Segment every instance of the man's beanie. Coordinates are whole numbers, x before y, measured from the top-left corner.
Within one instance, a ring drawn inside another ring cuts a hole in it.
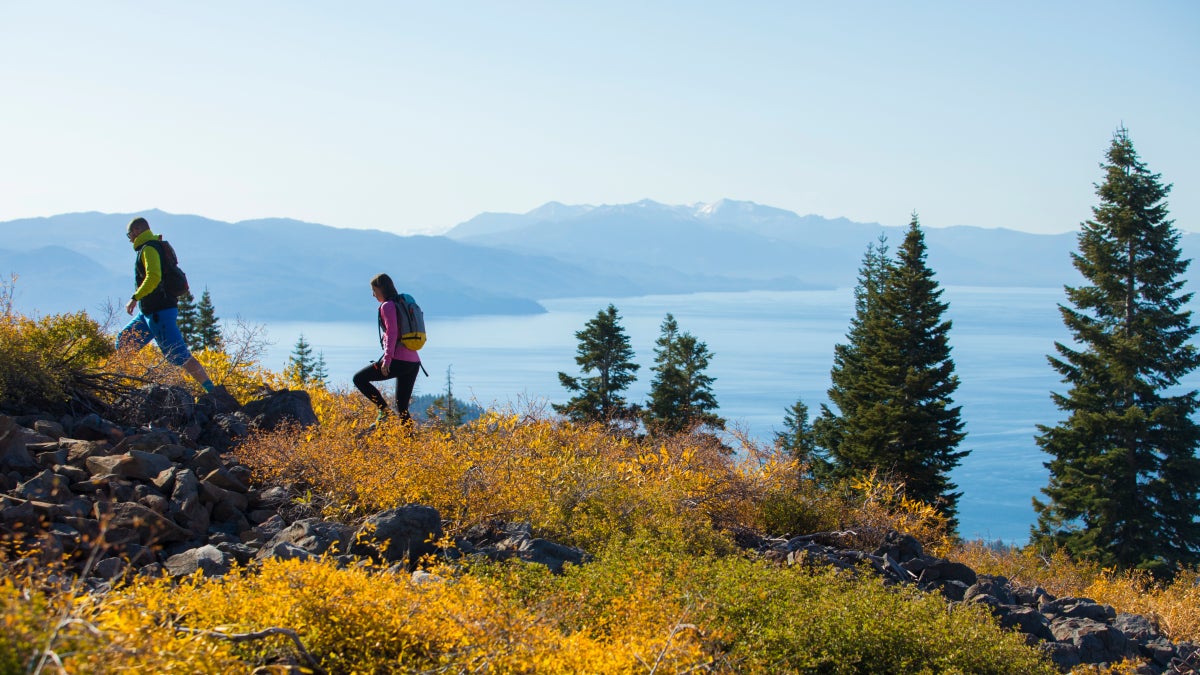
[[[130,221],[127,227],[127,232],[133,231],[135,229],[149,228],[147,220],[143,217],[137,217]]]

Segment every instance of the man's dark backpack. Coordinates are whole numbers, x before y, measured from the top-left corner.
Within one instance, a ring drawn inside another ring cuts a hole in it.
[[[167,241],[160,239],[152,239],[145,244],[155,248],[159,255],[161,265],[163,289],[172,297],[180,297],[186,295],[190,292],[186,275],[179,266],[177,256],[173,248]]]

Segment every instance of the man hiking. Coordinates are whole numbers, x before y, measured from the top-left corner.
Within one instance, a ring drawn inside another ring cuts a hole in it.
[[[135,291],[126,306],[127,313],[133,315],[135,308],[139,310],[135,317],[118,333],[117,349],[127,348],[140,349],[153,339],[167,360],[183,369],[202,386],[205,392],[213,392],[214,385],[202,364],[192,356],[177,325],[177,297],[167,290],[163,282],[165,266],[176,262],[164,259],[162,238],[151,231],[145,217],[136,217],[127,225],[127,236],[136,251],[135,268]]]

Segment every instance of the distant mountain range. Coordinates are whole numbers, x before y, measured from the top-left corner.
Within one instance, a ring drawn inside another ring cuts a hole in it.
[[[541,313],[540,299],[567,297],[617,297],[710,291],[795,290],[854,286],[864,250],[883,234],[894,251],[905,229],[795,213],[749,202],[723,200],[709,205],[671,206],[648,201],[612,206],[572,206],[552,202],[524,214],[485,213],[459,225],[443,236],[402,236],[373,230],[343,229],[286,219],[255,220],[232,223],[153,210],[134,214],[75,213],[0,223],[0,275],[18,274],[13,303],[24,313],[44,314],[122,305],[132,291],[133,253],[123,233],[130,218],[141,214],[174,245],[197,295],[207,287],[220,316],[265,320],[352,320],[371,314],[368,280],[378,272],[389,272],[401,288],[417,297],[429,316]],[[1078,281],[1069,259],[1077,241],[1074,234],[1038,235],[1009,230],[962,226],[925,229],[930,265],[942,285],[1057,286]],[[1200,234],[1183,235],[1184,254],[1200,249]]]

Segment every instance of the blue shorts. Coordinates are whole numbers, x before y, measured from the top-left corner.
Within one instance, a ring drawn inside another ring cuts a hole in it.
[[[178,312],[176,308],[164,309],[147,316],[139,312],[119,333],[117,339],[118,349],[129,345],[139,350],[153,339],[166,358],[175,365],[181,366],[192,358],[190,352],[176,322]]]

